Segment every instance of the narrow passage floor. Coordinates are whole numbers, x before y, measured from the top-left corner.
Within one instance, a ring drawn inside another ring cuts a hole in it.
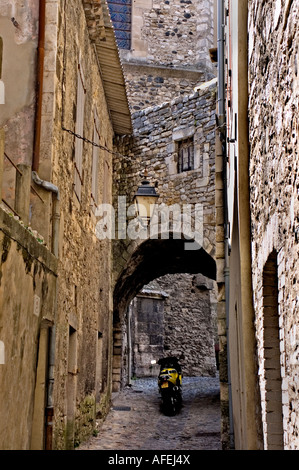
[[[183,377],[183,406],[179,414],[175,416],[164,416],[160,410],[160,399],[156,379],[148,378],[134,380],[131,387],[127,387],[118,394],[114,394],[111,411],[100,428],[98,436],[91,438],[80,446],[77,450],[221,450],[220,433],[221,420],[220,413],[219,380],[218,375],[214,378],[208,377]]]

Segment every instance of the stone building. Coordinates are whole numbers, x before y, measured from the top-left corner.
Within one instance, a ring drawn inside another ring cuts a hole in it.
[[[215,76],[214,66],[210,60],[209,50],[214,46],[214,30],[213,26],[214,10],[214,0],[199,0],[195,1],[185,0],[160,1],[150,0],[127,0],[121,3],[113,0],[108,0],[110,10],[124,70],[132,112],[167,101],[179,96],[190,94],[196,85],[210,80]]]
[[[151,360],[156,360],[165,356],[174,356],[179,357],[183,372],[183,376],[215,376],[217,366],[216,361],[215,346],[218,342],[216,316],[215,301],[212,281],[201,275],[174,274],[161,277],[144,287],[132,302],[130,314],[132,324],[131,335],[132,375],[137,377],[157,375],[159,368],[151,366]]]
[[[112,162],[113,140],[115,135],[131,134],[131,121],[120,59],[105,2],[85,1],[42,0],[38,3],[34,0],[10,0],[0,5],[0,36],[1,94],[0,117],[1,136],[0,157],[2,201],[0,212],[1,279],[0,338],[1,363],[0,448],[5,449],[71,449],[94,430],[96,416],[104,416],[109,407],[111,388],[112,314],[111,259],[111,240],[97,240],[95,231],[96,221],[95,209],[98,204],[112,201]],[[109,72],[114,69],[113,81]]]
[[[205,233],[203,243],[203,251],[199,250],[194,257],[182,252],[182,242],[172,240],[158,241],[149,240],[141,244],[123,239],[114,243],[114,277],[115,281],[114,300],[114,349],[113,386],[116,391],[127,379],[126,367],[121,368],[122,360],[127,361],[122,346],[122,337],[125,341],[126,311],[129,302],[143,285],[164,273],[194,273],[205,272],[211,279],[216,279],[216,267],[215,258],[219,258],[217,277],[223,277],[222,250],[222,207],[215,211],[221,200],[215,200],[215,185],[222,187],[221,167],[215,163],[215,122],[211,109],[215,107],[216,93],[215,83],[216,69],[210,57],[216,55],[215,0],[161,2],[145,1],[124,1],[121,6],[112,0],[108,2],[123,64],[128,91],[129,104],[133,114],[133,138],[130,142],[122,140],[122,153],[129,156],[131,160],[115,159],[115,195],[125,195],[128,206],[132,203],[134,193],[140,182],[140,174],[147,168],[150,181],[157,184],[161,202],[167,205],[178,204],[182,207],[189,204],[203,204]],[[180,155],[189,144],[194,145],[194,166],[186,171],[179,169]],[[220,375],[223,381],[222,406],[225,416],[228,406],[228,400],[226,391],[227,375],[224,370]],[[220,331],[221,344],[225,344],[226,328]],[[227,428],[225,423],[223,436]]]
[[[125,195],[129,206],[140,181],[140,174],[146,169],[152,182],[158,185],[157,190],[160,195],[159,202],[169,207],[173,205],[204,204],[204,250],[213,258],[215,254],[215,226],[214,132],[215,122],[212,110],[215,106],[215,67],[210,58],[210,52],[215,45],[214,28],[214,1],[180,1],[155,3],[151,1],[122,2],[122,6],[112,0],[108,2],[122,60],[128,91],[129,104],[133,114],[133,142],[123,142],[124,151],[132,161],[115,158],[115,196]],[[124,240],[114,245],[115,278],[116,282],[114,320],[115,335],[114,382],[115,391],[122,383],[127,383],[126,351],[131,349],[121,345],[121,338],[126,339],[127,316],[131,313],[125,313],[129,301],[138,291],[135,282],[141,287],[145,276],[158,277],[161,270],[181,273],[167,278],[170,287],[174,285],[185,294],[184,298],[193,296],[189,273],[184,275],[179,262],[165,260],[162,269],[161,260],[153,258],[151,265],[144,264],[143,253],[146,243],[138,248],[137,244]],[[208,326],[212,318],[206,318],[204,322],[197,325],[201,340],[209,342],[211,349],[199,349],[185,361],[186,372],[215,373],[216,368],[214,342],[218,343]],[[184,146],[191,145],[194,161],[188,170],[180,168],[180,156]],[[185,259],[185,269],[196,274],[202,270],[201,262],[199,258],[191,267]],[[196,297],[194,306],[181,304],[185,311],[200,309],[201,299]],[[176,345],[180,342],[179,350],[190,346],[188,339],[181,336]],[[186,330],[186,316],[175,315],[182,329]],[[138,294],[138,306],[157,302],[149,299],[142,301]],[[125,273],[135,269],[138,274],[135,281]],[[140,262],[138,254],[140,248],[142,259],[140,266],[134,264],[134,258]],[[212,363],[208,366],[203,366],[204,360]],[[154,241],[149,240],[155,254]],[[124,364],[118,355],[122,352]],[[193,92],[197,85],[198,93]],[[172,244],[169,240],[169,253]],[[147,328],[142,322],[142,329]],[[165,283],[163,289],[167,290]]]
[[[298,122],[299,91],[298,62],[299,28],[299,7],[297,2],[271,2],[261,8],[256,1],[250,3],[248,10],[249,32],[252,39],[248,46],[249,78],[249,106],[250,176],[251,240],[254,301],[257,348],[263,429],[263,441],[265,449],[281,448],[290,449],[299,449],[299,358],[298,354],[299,336],[298,332],[299,312],[298,284],[299,266],[298,224],[299,220],[298,180],[299,163]],[[265,31],[265,36],[260,34],[263,27]],[[253,48],[258,45],[256,53]],[[273,404],[273,397],[277,398]]]
[[[122,331],[126,324],[126,313],[130,302],[147,283],[166,274],[202,274],[212,280],[216,280],[216,264],[214,258],[216,251],[215,220],[215,143],[214,138],[215,116],[215,83],[210,83],[203,90],[163,103],[159,106],[150,107],[132,114],[133,132],[132,139],[122,138],[118,142],[121,153],[131,157],[127,160],[116,155],[114,159],[114,207],[120,209],[123,204],[129,216],[134,214],[133,198],[141,179],[140,175],[147,169],[149,178],[153,185],[156,181],[159,194],[155,223],[153,217],[151,226],[141,234],[134,233],[135,218],[131,217],[127,221],[127,231],[113,243],[114,263],[114,331],[115,339],[113,377],[114,391],[118,390],[123,382],[121,367],[122,361],[121,354],[123,350],[121,345]],[[180,171],[179,158],[179,145],[186,140],[191,141],[193,153],[192,167],[185,171]],[[115,218],[117,222],[116,233],[122,233],[122,223],[116,210]],[[131,236],[127,235],[130,228]]]
[[[298,2],[286,1],[261,2],[253,0],[225,2],[218,10],[220,24],[225,25],[218,38],[219,94],[218,116],[224,152],[224,205],[226,210],[224,246],[225,250],[226,294],[226,313],[229,326],[228,345],[228,358],[231,381],[230,430],[236,449],[299,449],[298,392],[299,388],[298,367],[298,210],[298,96],[298,23],[299,17]]]

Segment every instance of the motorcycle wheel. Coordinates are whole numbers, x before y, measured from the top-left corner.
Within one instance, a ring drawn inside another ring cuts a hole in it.
[[[164,397],[162,406],[164,414],[170,416],[174,416],[176,413],[177,409],[176,405],[176,401],[174,397],[172,396],[168,396],[170,397]]]

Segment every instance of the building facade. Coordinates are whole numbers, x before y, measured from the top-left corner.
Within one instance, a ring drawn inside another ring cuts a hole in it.
[[[112,202],[112,156],[114,135],[131,133],[131,122],[121,64],[105,2],[60,1],[20,2],[11,0],[0,7],[1,37],[1,183],[2,194],[1,217],[1,350],[1,395],[5,397],[0,406],[1,433],[0,447],[4,449],[71,449],[95,430],[97,417],[103,417],[109,408],[111,388],[112,315],[111,260],[111,240],[99,241],[95,233],[96,219],[95,210],[98,204]],[[109,75],[112,67],[114,71],[113,81]]]
[[[219,16],[225,26],[217,44],[223,44],[224,73],[219,75],[219,91],[226,83],[226,93],[221,96],[224,100],[225,123],[222,130],[223,145],[226,205],[227,212],[226,227],[227,268],[229,275],[228,295],[226,301],[229,326],[229,354],[231,381],[231,421],[236,449],[298,449],[298,285],[298,123],[298,5],[294,2],[229,1],[219,7]]]

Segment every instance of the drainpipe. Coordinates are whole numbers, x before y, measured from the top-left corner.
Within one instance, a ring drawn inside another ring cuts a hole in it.
[[[224,215],[224,233],[225,263],[224,270],[225,292],[226,327],[227,351],[227,366],[229,402],[229,421],[230,427],[229,431],[230,443],[230,448],[234,449],[234,431],[232,407],[231,375],[230,362],[229,335],[229,292],[230,288],[229,265],[229,224],[228,215],[227,192],[227,179],[226,144],[226,124],[225,101],[225,87],[224,50],[224,29],[225,25],[224,14],[224,0],[217,0],[217,61],[218,65],[217,69],[218,75],[218,123],[220,138],[222,144],[223,166],[223,180],[224,188],[223,193]]]
[[[224,0],[217,0],[217,59],[218,67],[217,65],[218,81],[218,126],[219,124],[221,134],[225,137],[225,130],[224,126],[225,122],[225,88],[224,65]]]
[[[56,330],[54,324],[49,330],[49,342],[48,365],[48,373],[47,396],[47,400],[45,414],[45,425],[46,427],[45,432],[45,450],[52,450],[53,446],[53,430],[54,408],[53,398],[54,378],[55,356],[55,336]],[[57,293],[56,296],[57,299]]]
[[[128,378],[127,382],[130,386],[131,384],[132,370],[132,346],[131,327],[131,316],[132,304],[130,304],[127,311],[127,332],[128,352]]]
[[[48,191],[50,191],[56,195],[53,201],[53,208],[52,237],[52,253],[58,258],[59,235],[60,215],[60,201],[59,190],[57,186],[50,182],[43,180],[39,177],[35,171],[32,171],[32,178],[35,183],[36,184],[42,187]]]
[[[37,172],[39,168],[40,154],[41,128],[42,99],[43,91],[44,65],[45,31],[46,9],[46,0],[39,0],[39,26],[38,49],[37,80],[37,98],[35,124],[34,149],[32,163],[32,178],[36,185],[43,187],[46,190],[52,192],[55,196],[53,203],[52,248],[52,253],[58,258],[60,210],[60,202],[59,189],[53,183],[43,180],[38,176]],[[55,346],[56,328],[54,319],[54,325],[49,328],[48,372],[47,400],[45,414],[45,450],[52,450],[53,444],[53,430],[54,408],[53,396],[54,380],[55,354]],[[56,280],[54,318],[56,318],[57,306],[57,291],[58,287]]]
[[[41,128],[42,97],[43,93],[44,63],[45,35],[46,7],[46,0],[39,0],[39,27],[38,50],[37,82],[37,102],[36,109],[35,128],[34,147],[32,165],[32,180],[38,185],[49,191],[52,191],[56,196],[53,202],[53,209],[52,240],[52,253],[58,258],[58,249],[59,229],[60,215],[59,192],[58,188],[52,183],[40,179],[37,173],[39,168],[40,154]]]
[[[42,98],[43,90],[44,63],[44,57],[45,35],[45,14],[46,0],[39,0],[39,28],[38,51],[37,80],[37,103],[36,107],[35,130],[34,151],[33,153],[32,170],[37,172],[39,167],[40,147],[41,123]]]
[[[54,378],[55,356],[55,335],[56,331],[55,324],[55,319],[54,324],[49,330],[49,341],[48,364],[48,375],[47,396],[47,400],[45,414],[45,450],[52,450],[53,440],[53,425],[54,413],[53,398]],[[50,191],[56,195],[53,201],[53,215],[52,238],[52,252],[58,259],[59,233],[60,214],[59,209],[60,204],[59,199],[59,188],[50,182],[42,180],[35,171],[32,171],[32,178],[35,183],[36,184],[44,188],[45,190]],[[54,319],[56,318],[57,306],[57,296],[58,284],[56,279],[55,298],[55,307]]]

